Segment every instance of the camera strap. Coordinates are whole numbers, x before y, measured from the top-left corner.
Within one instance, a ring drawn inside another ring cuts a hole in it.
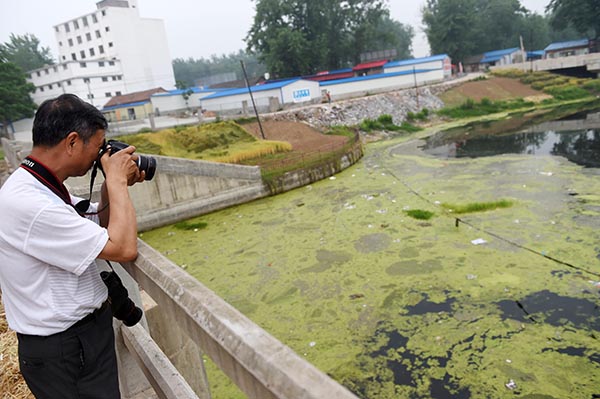
[[[20,166],[31,174],[35,178],[54,193],[66,203],[66,204],[72,206],[82,217],[89,214],[85,212],[89,209],[90,200],[85,200],[83,200],[74,205],[71,201],[71,197],[65,185],[59,181],[58,177],[43,164],[31,156],[27,156],[22,162]],[[94,167],[92,171],[92,176],[90,184],[90,199],[97,169],[96,163],[94,163]]]

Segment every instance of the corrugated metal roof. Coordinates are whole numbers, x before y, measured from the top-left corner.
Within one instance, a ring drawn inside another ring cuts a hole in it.
[[[579,39],[581,40],[577,40],[561,42],[552,43],[545,48],[544,51],[554,51],[564,49],[580,47],[585,47],[589,45],[589,40],[587,39]]]
[[[302,80],[297,78],[296,79],[281,81],[273,83],[269,83],[260,85],[251,86],[251,90],[253,93],[256,92],[271,90],[275,89],[279,89],[297,81]],[[213,94],[203,98],[203,100],[211,99],[216,98],[236,95],[249,93],[247,88],[236,88],[234,89],[224,90]]]
[[[364,63],[358,64],[351,69],[354,71],[368,69],[381,67],[386,64],[389,60],[378,60],[380,61],[375,61]]]
[[[481,61],[481,63],[489,63],[494,62],[499,60],[504,56],[511,54],[520,50],[517,46],[514,48],[499,50],[497,50],[484,53],[484,55]]]
[[[346,83],[378,79],[404,75],[410,75],[414,73],[423,73],[438,70],[442,70],[442,68],[434,68],[432,69],[421,69],[388,73],[376,74],[336,80],[334,81],[320,82],[320,86],[328,86],[342,83]]]
[[[103,107],[102,111],[108,111],[121,108],[125,108],[138,106],[143,105],[150,103],[150,101],[140,101],[138,102],[137,102],[122,104],[105,107]]]
[[[151,96],[152,97],[161,97],[166,96],[181,95],[190,90],[194,93],[214,92],[220,90],[218,89],[201,89],[197,87],[192,87],[194,88],[185,89],[181,89],[171,90],[165,93],[156,93]]]
[[[122,105],[127,105],[143,101],[150,101],[151,95],[156,93],[163,92],[168,92],[160,87],[157,88],[151,89],[122,95],[118,95],[111,98],[104,106],[104,108]]]
[[[402,66],[411,65],[430,62],[435,61],[440,61],[444,59],[450,57],[446,54],[442,54],[438,55],[434,55],[429,57],[425,57],[405,60],[395,61],[391,61],[384,65],[385,68],[388,68]]]

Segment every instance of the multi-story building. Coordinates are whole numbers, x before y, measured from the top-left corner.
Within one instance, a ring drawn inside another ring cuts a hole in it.
[[[49,98],[55,97],[63,93],[72,93],[100,108],[114,96],[160,87],[173,90],[175,82],[163,21],[158,19],[140,18],[136,0],[104,0],[98,2],[96,11],[54,26],[55,34],[59,49],[58,64],[44,67],[28,72],[29,80],[37,87],[32,99],[38,104]]]

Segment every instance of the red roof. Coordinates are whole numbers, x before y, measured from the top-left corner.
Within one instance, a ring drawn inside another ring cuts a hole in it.
[[[164,88],[159,87],[157,88],[151,89],[122,95],[118,95],[111,98],[103,107],[108,107],[127,104],[132,103],[146,101],[150,101],[151,94],[167,92]]]
[[[375,61],[359,64],[353,67],[353,71],[368,69],[377,68],[381,67],[386,64],[389,60],[378,60],[380,61]]]
[[[325,81],[339,79],[354,77],[354,72],[350,71],[348,72],[335,73],[327,74],[320,74],[314,75],[310,77],[306,77],[305,79],[315,81]]]

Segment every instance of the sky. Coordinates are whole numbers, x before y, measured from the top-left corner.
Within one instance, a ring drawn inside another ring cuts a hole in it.
[[[255,10],[255,2],[250,0],[228,0],[208,1],[186,0],[138,0],[140,15],[145,18],[156,18],[164,20],[171,58],[208,58],[214,55],[228,54],[245,48],[244,38],[252,24]],[[40,41],[43,47],[49,47],[54,58],[58,56],[58,48],[54,35],[53,26],[96,10],[96,0],[0,0],[0,43],[8,42],[10,33],[22,35],[26,33],[34,34]],[[431,55],[422,27],[420,11],[426,0],[388,0],[391,18],[414,27],[413,54],[416,58]],[[521,4],[531,11],[543,14],[545,7],[550,0],[521,0]]]

